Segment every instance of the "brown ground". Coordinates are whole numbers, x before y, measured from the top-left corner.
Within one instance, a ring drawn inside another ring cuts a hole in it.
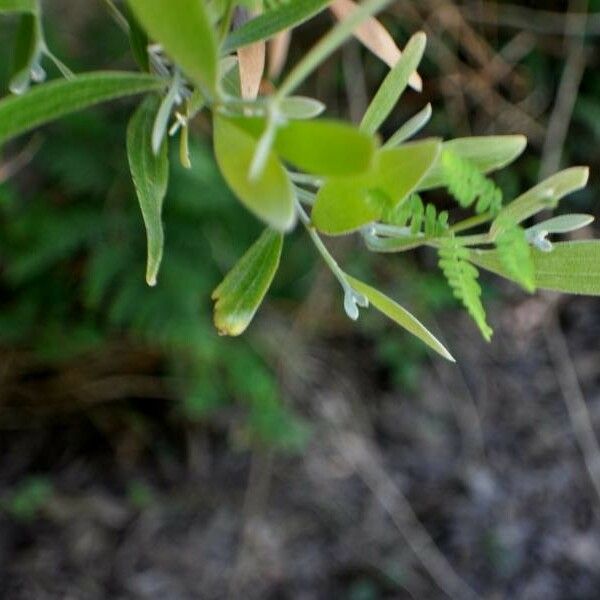
[[[368,344],[353,339],[314,343],[295,361],[303,367],[285,375],[285,385],[293,402],[315,425],[312,441],[301,458],[256,451],[252,456],[228,441],[225,424],[185,427],[165,401],[136,402],[126,407],[98,407],[67,418],[44,418],[34,427],[2,432],[0,439],[0,490],[31,474],[47,474],[55,491],[34,520],[23,520],[0,512],[0,598],[11,600],[80,599],[154,599],[287,598],[293,599],[470,598],[472,588],[479,597],[556,600],[596,600],[600,589],[600,505],[573,432],[563,394],[577,395],[576,382],[580,383],[594,423],[600,421],[598,300],[572,298],[558,306],[553,298],[524,300],[520,295],[497,315],[495,341],[487,346],[465,317],[450,314],[440,325],[460,367],[433,360],[424,367],[418,392],[409,396],[385,390],[386,372],[378,367]],[[136,428],[122,414],[144,413],[143,427]],[[576,365],[578,380],[569,380],[570,364]],[[554,307],[561,318],[556,326]]]

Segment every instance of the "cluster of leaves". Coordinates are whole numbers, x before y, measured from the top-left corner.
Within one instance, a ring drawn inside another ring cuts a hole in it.
[[[420,87],[416,70],[426,48],[425,34],[416,33],[397,57],[357,128],[343,122],[318,118],[324,107],[318,100],[292,95],[314,70],[353,33],[371,49],[374,45],[367,32],[382,29],[372,16],[389,4],[389,0],[367,0],[359,5],[347,0],[298,0],[294,2],[235,2],[231,0],[127,0],[125,16],[109,1],[128,33],[142,73],[89,73],[35,86],[28,93],[0,100],[0,143],[75,110],[121,96],[147,93],[130,121],[127,136],[129,162],[147,233],[147,283],[157,284],[164,243],[162,215],[169,170],[168,137],[180,133],[180,163],[195,169],[189,153],[188,127],[200,110],[211,111],[215,158],[225,180],[240,202],[267,227],[214,292],[216,326],[222,334],[239,335],[247,328],[269,288],[281,258],[284,236],[300,222],[341,285],[346,313],[355,320],[361,307],[373,306],[451,361],[451,354],[413,315],[376,289],[346,273],[331,255],[320,236],[359,233],[371,251],[391,253],[427,245],[439,251],[441,268],[455,294],[471,314],[487,340],[491,337],[477,282],[479,266],[520,283],[528,292],[540,287],[575,293],[600,293],[597,256],[600,246],[595,241],[550,244],[546,235],[574,230],[590,222],[588,215],[568,215],[525,229],[522,222],[559,202],[564,196],[585,186],[589,172],[583,166],[560,172],[510,202],[503,202],[501,191],[486,175],[514,161],[524,150],[525,140],[521,135],[458,139],[446,142],[438,138],[409,141],[426,123],[432,111],[428,106],[382,144],[377,133],[408,86]],[[260,49],[265,42],[329,7],[340,21],[286,74],[272,95],[257,97],[263,73]],[[445,188],[458,203],[458,220],[423,203],[420,196],[435,188]],[[0,0],[0,9],[7,7],[39,20],[38,5],[30,0]],[[491,222],[486,233],[468,232]],[[472,209],[475,215],[465,217],[463,209]],[[231,32],[232,21],[243,23]]]

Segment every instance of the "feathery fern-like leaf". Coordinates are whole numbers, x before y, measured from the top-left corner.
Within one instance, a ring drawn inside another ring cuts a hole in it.
[[[447,237],[442,243],[439,249],[439,265],[451,288],[455,297],[461,301],[478,326],[486,341],[490,341],[493,332],[487,323],[485,311],[481,301],[481,289],[477,280],[479,275],[477,268],[468,261],[469,253],[468,249],[460,245],[454,237]]]
[[[429,203],[426,206],[418,194],[413,194],[408,198],[396,207],[386,210],[382,218],[382,222],[399,227],[408,227],[412,235],[423,233],[425,237],[430,238],[442,236],[448,230],[448,215],[447,211],[438,212],[435,206]]]
[[[535,268],[531,254],[531,248],[527,239],[525,230],[517,224],[512,223],[503,227],[502,232],[496,240],[496,246],[500,260],[507,271],[524,289],[530,293],[535,292]]]
[[[480,172],[469,160],[459,156],[452,151],[444,150],[441,160],[447,188],[449,192],[463,208],[473,207],[477,214],[488,212],[496,215],[502,207],[502,192],[493,181]]]

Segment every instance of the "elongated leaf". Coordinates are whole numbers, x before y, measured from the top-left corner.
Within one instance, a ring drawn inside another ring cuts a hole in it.
[[[490,136],[459,138],[445,142],[442,149],[452,151],[455,155],[467,159],[483,173],[488,173],[501,168],[511,163],[524,151],[527,141],[523,135],[507,135],[505,136]],[[440,161],[429,173],[419,186],[419,190],[426,190],[444,186],[445,180],[443,166]]]
[[[532,248],[532,255],[535,271],[535,281],[536,287],[565,293],[589,295],[595,296],[600,295],[600,240],[579,241],[555,243],[551,252],[542,252]],[[469,256],[473,263],[483,268],[508,279],[514,280],[507,272],[496,251],[472,250]]]
[[[238,126],[234,120],[215,114],[214,123],[214,143],[216,159],[222,174],[230,187],[246,207],[271,227],[280,231],[287,231],[294,227],[296,219],[294,202],[295,198],[293,187],[286,172],[281,163],[273,152],[269,152],[264,169],[258,179],[253,180],[249,177],[250,167],[256,150],[257,140]]]
[[[551,218],[530,227],[526,230],[528,234],[543,233],[544,235],[553,234],[566,233],[578,230],[592,223],[594,219],[593,215],[582,214],[568,214]]]
[[[37,86],[23,96],[5,98],[0,103],[0,145],[11,139],[36,127],[76,111],[117,98],[160,89],[164,84],[154,76],[122,72],[93,72],[67,80],[59,80]]]
[[[241,47],[263,40],[267,40],[279,32],[298,25],[311,18],[324,9],[330,0],[293,0],[252,19],[230,34],[226,39],[222,48],[222,53],[228,53]]]
[[[208,13],[207,4],[204,0],[128,0],[130,6],[141,25],[153,39],[161,44],[167,53],[182,69],[188,76],[210,93],[214,93],[217,83],[218,61],[217,40],[215,31]]]
[[[584,187],[587,183],[589,175],[589,167],[574,167],[562,171],[550,177],[517,198],[501,210],[490,229],[490,236],[493,241],[503,230],[503,224],[507,222],[519,223],[547,208],[555,208],[560,200],[565,196]]]
[[[291,121],[278,127],[273,147],[279,156],[299,168],[310,173],[326,176],[338,176],[351,175],[365,171],[371,166],[375,150],[375,139],[370,135],[359,131],[356,127],[337,121],[321,119],[317,120]],[[234,120],[238,127],[245,130],[258,140],[264,132],[266,126],[264,118],[238,118]]]
[[[415,72],[422,58],[426,44],[426,35],[421,32],[414,35],[409,41],[401,57],[389,73],[379,88],[375,96],[368,107],[360,125],[361,130],[371,134],[375,133],[389,115],[407,86],[411,74]]]
[[[270,229],[265,229],[263,233],[227,275],[218,287],[214,291],[211,297],[215,300],[214,315],[215,326],[221,335],[237,336],[243,333],[249,325],[262,302],[271,284],[279,265],[283,242],[283,235]]]
[[[351,232],[381,218],[384,210],[393,208],[418,187],[421,181],[438,158],[441,146],[440,140],[433,139],[403,145],[397,148],[379,150],[375,155],[372,169],[365,174],[349,177],[329,179],[318,192],[311,217],[318,230],[330,235],[337,235]]]
[[[38,0],[0,0],[0,13],[28,13],[37,14],[39,11],[39,4]]]
[[[405,123],[386,141],[383,147],[396,147],[412,137],[422,129],[429,121],[432,115],[432,107],[429,102],[425,107]]]
[[[316,117],[323,113],[326,107],[322,102],[311,98],[300,96],[292,96],[284,99],[281,103],[280,110],[284,117],[288,119],[296,119],[298,120],[311,119]]]
[[[455,362],[455,360],[444,346],[423,324],[404,308],[378,290],[350,276],[347,276],[348,281],[355,290],[365,296],[375,308],[399,325],[420,339],[427,345],[448,360]]]
[[[146,278],[148,285],[152,286],[156,285],[158,273],[163,254],[164,236],[162,221],[162,208],[165,195],[167,190],[169,169],[166,140],[163,140],[156,154],[152,148],[152,130],[160,102],[157,96],[152,95],[146,98],[135,112],[129,124],[127,132],[127,149],[130,169],[140,206],[147,234],[147,249],[148,249]]]

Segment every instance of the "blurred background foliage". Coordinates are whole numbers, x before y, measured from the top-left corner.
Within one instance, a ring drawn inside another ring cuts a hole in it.
[[[126,123],[135,104],[120,101],[63,120],[3,149],[1,166],[20,156],[25,164],[0,186],[0,430],[17,432],[82,415],[100,438],[125,428],[143,450],[123,450],[130,458],[149,449],[168,458],[179,443],[172,439],[201,427],[237,450],[269,446],[295,452],[305,448],[311,434],[311,421],[287,396],[291,370],[297,379],[310,367],[310,347],[319,341],[336,348],[356,348],[382,389],[412,394],[434,366],[425,347],[375,314],[365,313],[356,325],[345,318],[338,291],[301,231],[286,238],[282,267],[256,323],[242,339],[220,339],[212,324],[211,292],[228,269],[259,234],[260,227],[227,190],[215,166],[210,147],[210,124],[203,116],[196,122],[190,172],[172,161],[171,184],[165,204],[166,249],[158,287],[145,286],[145,234],[127,168],[124,143]],[[480,134],[523,132],[529,137],[530,148],[516,164],[495,177],[508,198],[533,185],[549,162],[558,166],[589,164],[593,170],[589,188],[563,205],[566,210],[599,215],[600,123],[600,0],[526,2],[426,0],[422,3],[400,0],[381,18],[401,46],[418,28],[428,32],[429,44],[421,71],[425,84],[423,94],[408,93],[387,124],[387,134],[431,101],[435,114],[425,134],[452,137]],[[455,302],[435,268],[435,257],[425,252],[409,257],[370,257],[351,239],[334,240],[333,250],[353,274],[375,282],[443,334],[443,321],[453,318]],[[49,45],[75,71],[105,68],[134,68],[127,41],[98,3],[46,2]],[[385,75],[385,67],[354,42],[325,63],[303,91],[325,102],[330,114],[358,121],[371,94]],[[48,481],[16,470],[5,476],[0,508],[17,519],[31,519],[54,492]],[[289,60],[293,64],[332,22],[325,15],[295,32]],[[152,492],[134,480],[126,492],[135,506],[152,503]],[[493,303],[521,292],[486,280],[486,294]],[[351,584],[352,598],[378,598],[368,577]],[[3,54],[14,39],[14,21],[0,20]],[[0,61],[0,89],[7,94],[9,60]],[[582,19],[567,20],[570,13],[590,13],[582,28]]]

